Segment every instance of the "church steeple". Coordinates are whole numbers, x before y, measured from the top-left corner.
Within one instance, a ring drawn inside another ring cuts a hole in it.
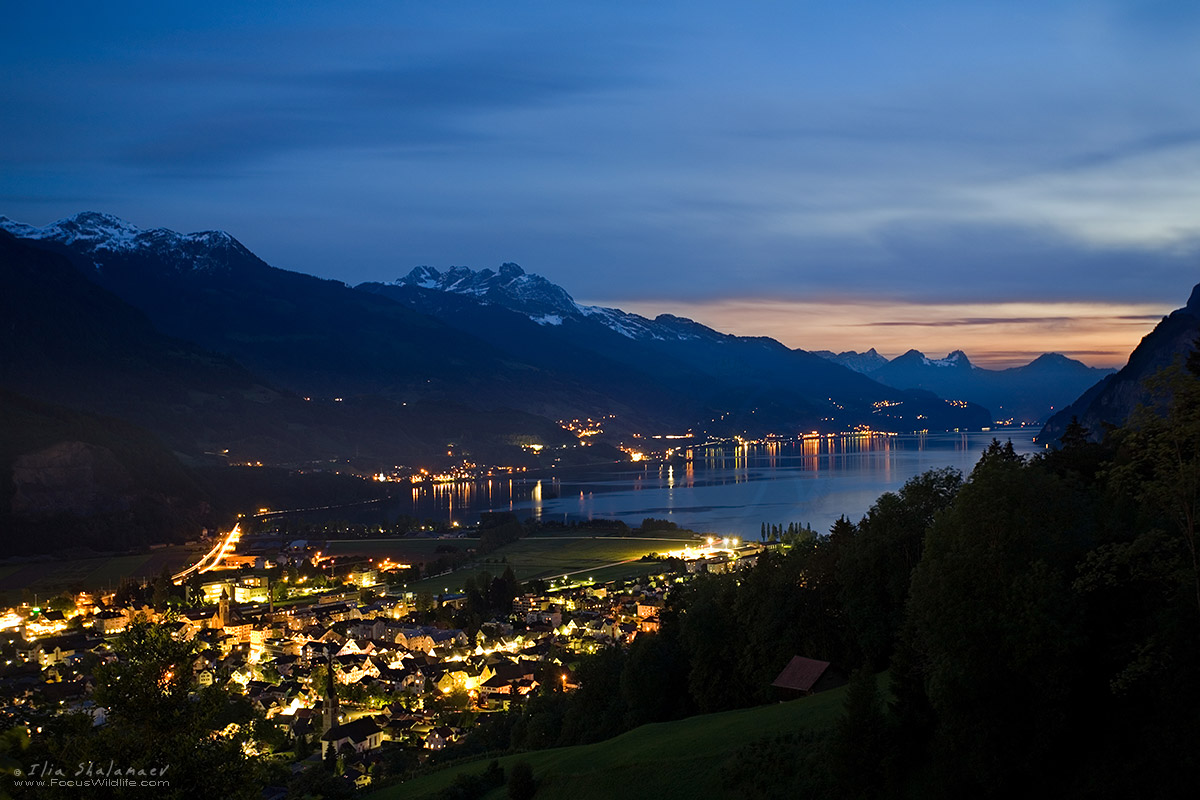
[[[337,695],[334,677],[334,671],[331,654],[327,652],[327,668],[325,692],[323,698],[323,725],[322,734],[328,731],[339,724],[339,712]]]
[[[218,627],[223,628],[229,626],[231,621],[230,602],[228,587],[223,590],[219,601],[218,610]]]

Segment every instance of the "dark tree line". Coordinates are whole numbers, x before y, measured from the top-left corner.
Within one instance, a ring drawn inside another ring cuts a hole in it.
[[[736,776],[751,762],[755,797],[797,792],[816,797],[998,797],[1033,786],[1064,797],[1191,796],[1200,755],[1200,567],[1195,530],[1200,509],[1200,377],[1179,366],[1157,379],[1158,407],[1138,411],[1128,424],[1095,443],[1077,423],[1068,428],[1059,448],[1029,458],[994,440],[966,479],[954,470],[934,470],[881,497],[857,524],[841,518],[827,534],[799,541],[784,555],[765,554],[754,569],[728,575],[698,577],[671,594],[659,633],[584,660],[578,671],[581,688],[571,695],[551,690],[479,733],[493,747],[540,748],[599,740],[641,724],[771,701],[770,681],[795,653],[826,660],[855,677],[847,695],[847,715],[837,730],[753,745],[727,772]],[[890,699],[878,694],[865,677],[887,669]]]

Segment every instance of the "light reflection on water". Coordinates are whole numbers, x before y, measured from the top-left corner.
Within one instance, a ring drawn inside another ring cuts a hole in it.
[[[932,434],[889,437],[838,437],[690,449],[669,463],[646,462],[634,468],[603,472],[566,472],[562,477],[512,478],[414,486],[410,500],[393,500],[382,512],[391,519],[400,514],[473,524],[482,511],[514,511],[518,517],[555,520],[619,519],[634,527],[647,517],[667,518],[682,526],[729,535],[757,537],[761,523],[808,522],[817,530],[826,530],[842,513],[857,521],[882,492],[897,490],[908,479],[927,470],[950,466],[968,474],[991,438],[1011,439],[1018,453],[1032,453],[1041,449],[1032,442],[1032,431],[998,435],[990,433]]]

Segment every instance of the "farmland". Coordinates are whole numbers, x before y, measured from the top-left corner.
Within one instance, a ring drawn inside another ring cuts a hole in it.
[[[571,533],[530,536],[504,546],[470,563],[453,575],[428,578],[409,587],[434,592],[461,587],[462,580],[480,569],[498,573],[510,566],[518,580],[550,579],[568,576],[603,581],[643,574],[647,571],[647,565],[638,561],[645,555],[679,549],[686,543],[693,541],[691,531],[654,531],[643,537],[607,536],[582,536]],[[461,552],[477,547],[479,540],[470,538],[424,539],[332,540],[327,547],[330,555],[386,558],[405,563],[431,563],[452,547]]]
[[[45,599],[60,592],[81,590],[96,591],[115,588],[126,578],[152,578],[160,574],[164,568],[173,571],[193,560],[197,554],[196,549],[186,546],[173,546],[135,554],[63,559],[45,559],[20,563],[11,563],[0,566],[0,598],[6,605],[24,600]]]

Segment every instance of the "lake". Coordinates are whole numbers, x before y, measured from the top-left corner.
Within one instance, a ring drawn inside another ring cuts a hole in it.
[[[520,519],[561,520],[619,519],[634,527],[647,517],[664,518],[698,531],[757,538],[762,523],[806,523],[823,532],[843,513],[856,522],[883,492],[897,490],[910,478],[933,468],[952,467],[968,474],[991,439],[1011,440],[1018,453],[1039,452],[1031,430],[1008,433],[954,433],[895,436],[833,437],[763,444],[730,445],[691,449],[691,459],[674,458],[670,463],[645,462],[615,471],[572,471],[556,477],[498,479],[419,486],[370,513],[390,519],[401,514],[473,524],[483,511],[514,511]]]

